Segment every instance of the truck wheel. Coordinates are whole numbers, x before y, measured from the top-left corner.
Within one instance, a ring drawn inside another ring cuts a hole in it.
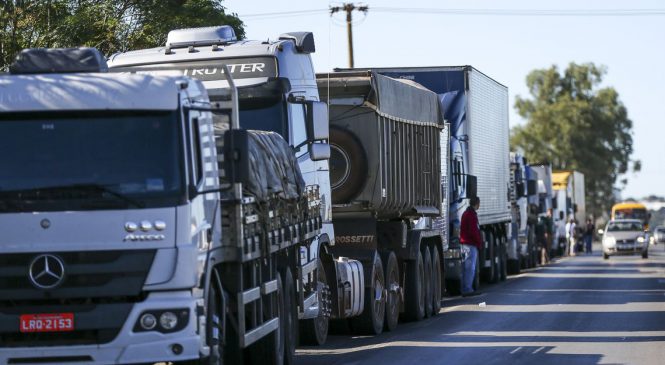
[[[363,311],[357,320],[350,321],[353,330],[360,334],[373,335],[377,335],[381,333],[384,326],[385,308],[386,300],[384,292],[385,286],[384,270],[380,256],[376,253],[371,270],[371,275],[369,278],[370,287],[365,289],[365,301]]]
[[[249,363],[259,363],[269,365],[283,365],[285,351],[284,340],[286,327],[281,324],[277,329],[258,341],[255,345],[251,346],[245,352],[248,357]],[[281,319],[285,318],[284,297],[284,288],[282,279],[279,271],[277,274],[277,299],[272,303],[277,305],[276,311]]]
[[[418,252],[416,259],[407,263],[407,268],[405,282],[405,311],[404,316],[409,320],[416,321],[423,320],[425,313],[425,291],[423,287],[424,269],[424,264],[422,254]]]
[[[460,295],[462,291],[462,280],[456,279],[445,279],[446,288],[446,292],[450,295],[455,296]]]
[[[330,136],[331,155],[329,160],[330,166],[331,186],[333,194],[333,203],[347,203],[357,195],[363,187],[367,179],[367,173],[368,169],[365,151],[355,135],[349,131],[332,125],[329,132]]]
[[[607,260],[609,259],[609,255],[607,253],[603,253],[603,259]]]
[[[495,256],[496,256],[493,237],[490,232],[486,232],[484,236],[485,241],[487,242],[488,248],[486,251],[483,247],[483,254],[478,256],[482,257],[481,264],[483,269],[481,270],[482,278],[483,282],[491,283],[495,282],[496,275],[495,264]],[[490,261],[489,267],[485,267],[485,262]]]
[[[433,310],[432,305],[433,298],[432,291],[432,268],[431,253],[428,246],[424,246],[422,250],[422,255],[424,259],[424,283],[423,283],[425,291],[425,316],[426,318],[431,316]]]
[[[319,316],[313,319],[309,319],[300,321],[300,343],[304,345],[317,346],[323,345],[326,341],[330,322],[329,316],[319,314]],[[317,273],[319,284],[328,285],[327,277],[322,263],[319,257],[317,264]],[[319,296],[319,301],[323,300],[323,296]]]
[[[648,252],[643,252],[642,254],[642,258],[644,259],[648,259]]]
[[[506,243],[505,238],[501,238],[500,240],[500,244],[501,244],[499,252],[500,252],[500,281],[505,281],[507,278],[507,255],[505,241]]]
[[[443,278],[441,262],[439,251],[436,247],[432,247],[432,292],[433,294],[432,299],[432,303],[433,315],[437,315],[441,309],[442,289],[442,276]]]
[[[401,297],[399,283],[399,268],[396,256],[394,252],[391,251],[381,256],[386,264],[385,271],[386,287],[387,291],[385,309],[384,329],[387,331],[392,331],[397,327],[399,316],[400,303]]]
[[[283,334],[284,348],[284,364],[293,365],[294,363],[295,350],[298,339],[298,319],[295,281],[290,268],[287,267],[284,274],[284,302],[283,310],[284,316],[280,316],[280,327],[284,328]]]
[[[211,283],[206,306],[206,340],[210,350],[210,357],[203,359],[178,362],[177,365],[219,365],[223,364],[223,339],[220,337],[224,334],[222,316],[225,315],[225,311],[222,307],[221,292],[214,283]]]
[[[508,259],[507,262],[507,274],[510,275],[516,275],[520,274],[522,265],[519,259]]]

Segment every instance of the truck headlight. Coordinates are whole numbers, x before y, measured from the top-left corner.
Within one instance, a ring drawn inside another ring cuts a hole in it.
[[[172,312],[167,311],[167,312],[162,313],[160,317],[160,326],[167,331],[172,330],[176,327],[178,323],[178,319],[176,315]]]
[[[637,238],[637,242],[639,243],[643,243],[645,242],[645,238],[642,236],[641,236]]]

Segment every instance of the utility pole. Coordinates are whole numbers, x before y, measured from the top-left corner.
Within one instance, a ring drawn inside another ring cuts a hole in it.
[[[343,6],[330,7],[330,11],[331,17],[335,12],[345,11],[346,13],[347,32],[348,40],[349,69],[354,67],[353,41],[352,24],[352,12],[355,10],[361,11],[367,13],[369,7],[365,5],[361,5],[357,6],[352,3],[344,3]]]

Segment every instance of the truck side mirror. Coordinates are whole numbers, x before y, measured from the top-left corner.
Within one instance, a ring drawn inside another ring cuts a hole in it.
[[[329,143],[311,143],[308,148],[311,161],[317,161],[326,160],[330,159],[331,151]]]
[[[478,196],[477,195],[477,177],[473,175],[466,175],[466,198],[470,198]]]
[[[315,101],[306,101],[307,111],[307,137],[310,142],[316,141],[327,140],[329,139],[329,125],[327,104],[325,102]]]
[[[527,192],[528,196],[533,196],[537,194],[538,188],[537,184],[537,180],[528,180],[527,183]]]

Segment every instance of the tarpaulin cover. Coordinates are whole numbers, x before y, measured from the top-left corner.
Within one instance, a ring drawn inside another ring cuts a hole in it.
[[[274,132],[249,130],[250,178],[245,188],[260,201],[265,201],[268,197],[276,194],[285,199],[298,199],[305,189],[305,183],[293,150],[290,146],[279,134]]]
[[[408,120],[442,124],[443,122],[439,112],[439,103],[437,95],[415,82],[403,79],[395,79],[372,72],[372,84],[375,100],[372,102],[377,106],[379,111],[392,116]]]
[[[108,72],[108,67],[106,61],[101,52],[94,48],[34,48],[24,50],[19,53],[15,61],[9,68],[10,73],[15,74],[59,73],[86,72]]]

